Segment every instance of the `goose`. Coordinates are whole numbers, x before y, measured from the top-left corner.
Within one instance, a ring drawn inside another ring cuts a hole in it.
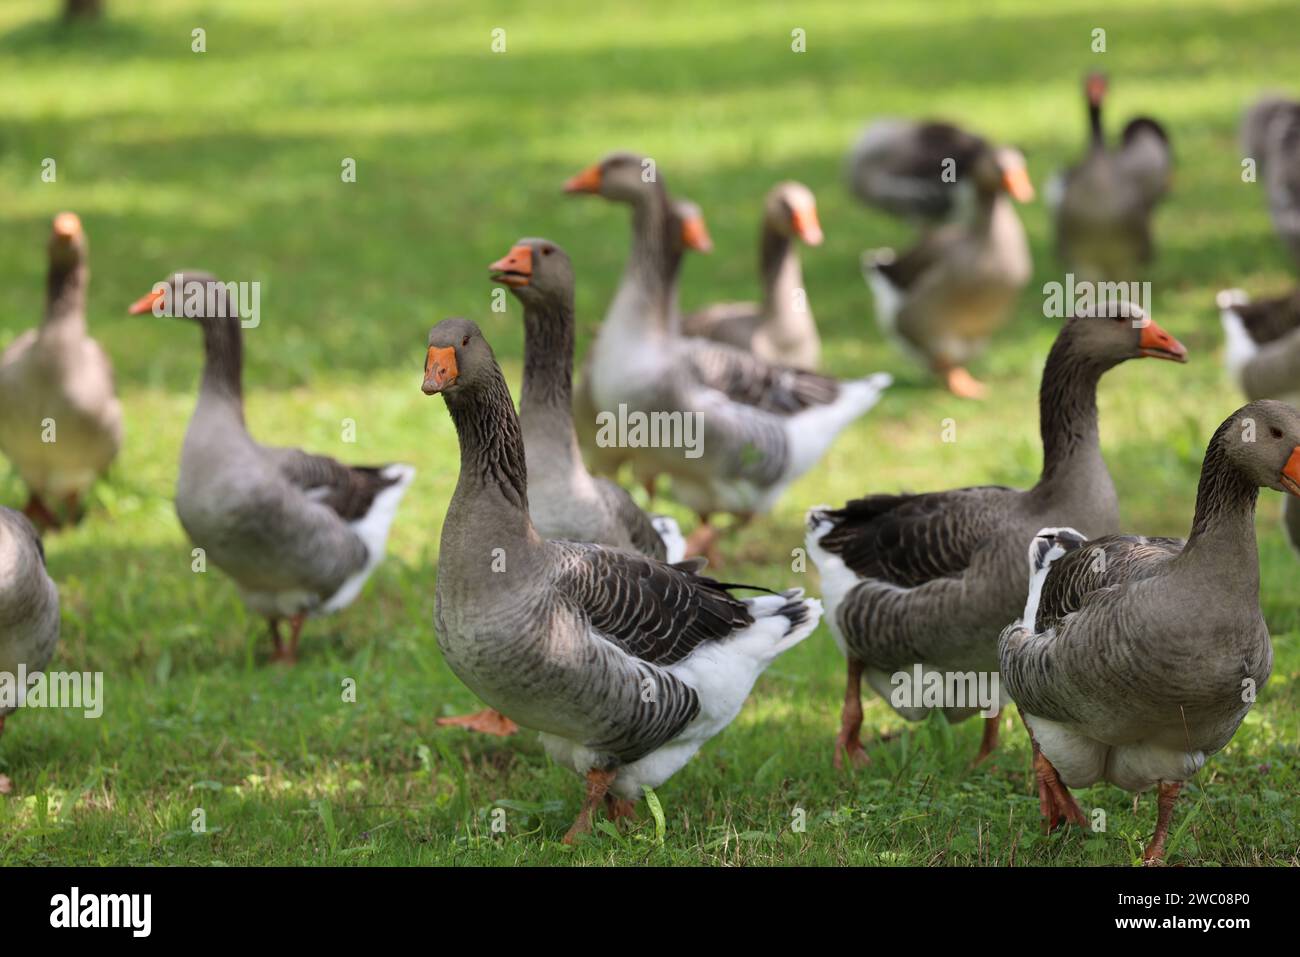
[[[645,221],[635,219],[632,249],[615,300],[649,303],[667,327],[676,330],[680,325],[677,285],[683,253],[689,250],[707,254],[714,248],[702,211],[696,202],[680,198],[669,201],[677,225],[675,232],[669,236],[661,230],[649,230]],[[630,448],[599,442],[598,411],[591,393],[593,350],[589,348],[574,399],[574,420],[583,457],[595,474],[616,478],[621,467],[632,459]],[[650,498],[654,499],[657,476],[643,472],[642,479]],[[569,192],[581,191],[571,179],[565,189]],[[654,268],[653,263],[662,261],[669,264],[662,268]]]
[[[416,470],[404,463],[360,468],[297,449],[261,445],[247,432],[243,410],[241,321],[232,287],[204,272],[177,272],[129,307],[130,313],[196,319],[203,332],[205,363],[197,404],[184,438],[175,501],[178,518],[195,547],[233,579],[246,606],[268,620],[276,662],[295,663],[300,633],[306,618],[335,612],[351,604],[383,557],[389,528]],[[281,638],[280,620],[287,619],[290,631],[287,644]]]
[[[1100,536],[1119,528],[1118,499],[1099,446],[1096,392],[1102,374],[1124,361],[1143,356],[1186,362],[1186,349],[1135,306],[1120,302],[1067,320],[1056,337],[1043,370],[1039,399],[1043,462],[1040,480],[1029,490],[987,485],[921,494],[876,494],[850,502],[842,508],[816,507],[808,512],[807,550],[819,570],[831,633],[847,660],[847,688],[833,762],[870,763],[860,742],[862,678],[906,720],[923,720],[932,708],[913,704],[923,695],[914,678],[919,669],[923,686],[966,673],[988,674],[997,672],[997,635],[1024,607],[1027,584],[1023,569],[1024,544],[1042,527],[1069,524]],[[996,747],[1000,699],[976,707],[953,699],[943,710],[950,721],[961,721],[982,710],[987,718],[977,762]]]
[[[1289,250],[1296,265],[1300,269],[1300,102],[1267,95],[1254,103],[1248,111],[1243,122],[1242,141],[1247,157],[1255,161],[1257,175],[1265,189],[1275,230]]]
[[[0,356],[0,450],[10,459],[30,492],[24,512],[39,528],[57,528],[65,521],[78,521],[87,491],[117,457],[123,434],[122,408],[115,392],[112,364],[100,344],[88,335],[85,308],[89,275],[87,238],[78,215],[64,211],[54,218],[48,249],[49,264],[44,318],[40,327],[21,334]]]
[[[1088,281],[1133,279],[1153,257],[1151,225],[1152,211],[1168,190],[1173,162],[1168,137],[1162,126],[1150,117],[1134,117],[1124,128],[1118,148],[1107,147],[1100,114],[1108,83],[1102,74],[1092,73],[1084,80],[1090,130],[1088,151],[1080,162],[1057,176],[1046,193],[1054,218],[1056,250],[1059,258],[1079,277]]]
[[[547,239],[523,238],[490,267],[493,280],[507,286],[524,306],[525,339],[524,374],[520,413],[529,482],[534,494],[530,498],[530,519],[543,538],[589,542],[632,550],[660,561],[679,562],[684,556],[686,543],[675,520],[665,515],[649,516],[638,507],[625,489],[606,479],[591,476],[583,463],[574,429],[571,396],[574,337],[574,275],[570,259],[563,249]],[[437,723],[502,736],[516,733],[518,725],[492,708],[466,715],[440,718]]]
[[[0,694],[0,736],[4,733],[5,719],[17,709],[16,694],[23,686],[18,676],[21,667],[29,675],[43,671],[53,656],[60,634],[59,599],[57,589],[46,570],[44,550],[37,530],[27,518],[19,512],[0,506],[0,690],[7,686],[8,692]],[[12,783],[7,776],[0,774],[0,795],[11,793]]]
[[[1217,297],[1227,346],[1225,356],[1229,372],[1248,398],[1276,398],[1300,407],[1300,288],[1287,295],[1252,302],[1241,289],[1222,290]],[[1284,530],[1293,548],[1300,554],[1300,503],[1289,497],[1284,500],[1283,511]]]
[[[960,397],[975,399],[984,397],[987,388],[971,376],[965,366],[1010,317],[1015,299],[1031,277],[1032,264],[1025,231],[1007,195],[1025,203],[1034,195],[1021,153],[1006,147],[995,149],[986,145],[966,159],[966,168],[958,171],[958,183],[969,183],[970,209],[924,233],[915,246],[901,255],[890,249],[869,250],[862,255],[862,273],[873,294],[877,321],[884,332],[938,375],[948,390]]]
[[[1269,677],[1273,658],[1269,633],[1259,605],[1260,575],[1253,516],[1260,487],[1300,496],[1300,412],[1279,401],[1259,400],[1244,406],[1223,422],[1211,438],[1203,463],[1191,531],[1187,540],[1118,535],[1093,538],[1072,528],[1047,528],[1035,537],[1029,551],[1032,585],[1022,618],[1006,628],[999,638],[999,661],[1005,687],[1033,736],[1041,808],[1050,831],[1063,818],[1082,824],[1085,819],[1068,790],[1104,780],[1130,792],[1158,789],[1158,823],[1143,856],[1147,863],[1162,861],[1173,808],[1182,784],[1196,775],[1207,759],[1227,745]]]
[[[816,464],[841,430],[874,406],[893,379],[884,372],[848,382],[766,362],[746,351],[704,339],[678,336],[670,321],[663,277],[674,276],[683,251],[680,243],[643,244],[643,236],[681,236],[682,228],[660,177],[644,177],[644,159],[634,154],[616,152],[573,178],[570,191],[591,193],[632,206],[635,254],[629,259],[628,276],[610,307],[592,351],[590,393],[595,409],[637,415],[675,429],[672,442],[630,449],[637,476],[669,474],[674,497],[697,513],[700,523],[688,538],[687,555],[705,555],[714,568],[722,562],[716,546],[720,532],[711,522],[714,513],[730,513],[742,523],[769,511],[788,485]]]
[[[882,118],[869,124],[851,148],[844,166],[845,178],[849,191],[866,204],[927,229],[968,217],[979,205],[971,174],[980,158],[991,149],[983,138],[947,122]]]
[[[763,301],[719,303],[686,316],[682,331],[689,336],[701,336],[746,349],[765,360],[804,369],[815,369],[820,363],[821,342],[806,294],[796,239],[810,246],[819,246],[823,240],[813,192],[801,183],[790,181],[777,184],[766,196],[760,239],[760,273],[763,284]]]
[[[759,675],[771,661],[809,635],[820,620],[820,604],[797,589],[740,600],[729,586],[697,574],[698,563],[671,565],[620,548],[542,538],[530,518],[525,445],[504,377],[482,332],[471,320],[453,318],[441,321],[429,334],[422,392],[442,395],[457,431],[461,458],[459,478],[442,526],[434,621],[439,647],[455,675],[487,704],[537,732],[551,759],[586,778],[586,800],[564,839],[568,844],[590,829],[593,810],[605,800],[613,817],[629,814],[644,788],[657,788],[735,718]]]

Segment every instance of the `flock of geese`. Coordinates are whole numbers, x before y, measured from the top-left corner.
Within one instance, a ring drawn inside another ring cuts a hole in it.
[[[1281,400],[1300,397],[1300,293],[1252,304],[1237,290],[1220,293],[1229,367],[1252,402],[1231,414],[1209,440],[1187,540],[1122,535],[1117,494],[1100,449],[1096,389],[1109,368],[1143,357],[1185,362],[1187,350],[1132,302],[1110,302],[1063,320],[1041,375],[1042,474],[1032,488],[970,487],[919,494],[877,494],[808,511],[806,545],[820,572],[822,599],[723,582],[703,573],[721,565],[719,516],[734,528],[768,512],[793,481],[816,466],[840,432],[875,405],[892,380],[884,373],[843,381],[815,372],[822,349],[800,269],[800,248],[823,241],[813,193],[799,182],[780,182],[764,200],[760,239],[761,299],[680,314],[676,289],[685,254],[712,246],[698,206],[670,194],[650,161],[618,152],[569,179],[564,190],[627,206],[632,224],[628,264],[574,389],[576,271],[562,247],[545,238],[520,238],[489,270],[521,303],[526,342],[519,413],[483,330],[463,317],[440,321],[428,335],[422,391],[442,395],[460,440],[460,475],[443,524],[436,588],[436,638],[449,667],[490,708],[443,722],[504,736],[523,726],[539,731],[548,754],[586,779],[586,796],[566,842],[587,830],[598,807],[620,818],[733,720],[765,667],[826,620],[847,661],[847,684],[834,762],[864,765],[862,679],[908,720],[922,719],[937,705],[898,695],[900,674],[913,682],[972,672],[1000,674],[998,709],[1014,700],[1032,739],[1037,786],[1047,827],[1086,820],[1069,790],[1103,780],[1130,791],[1158,790],[1158,822],[1144,859],[1161,860],[1178,788],[1229,741],[1271,672],[1271,643],[1260,608],[1254,513],[1260,487],[1300,496],[1300,413]],[[166,303],[197,301],[206,365],[181,454],[174,506],[186,533],[268,623],[278,661],[293,662],[305,619],[347,607],[383,557],[388,529],[416,470],[402,463],[367,468],[257,442],[244,425],[240,312],[212,275],[177,272],[129,308],[163,315]],[[944,122],[876,121],[850,149],[846,180],[855,197],[917,225],[911,249],[866,251],[861,262],[880,324],[956,395],[977,398],[987,390],[965,368],[1009,315],[1032,272],[1028,245],[1013,203],[1035,195],[1020,154]],[[45,569],[40,534],[79,519],[88,489],[114,459],[123,435],[109,358],[86,332],[87,238],[77,215],[62,212],[52,223],[45,321],[13,342],[0,359],[0,447],[31,492],[24,513],[0,508],[0,673],[47,668],[59,636],[58,591]],[[1081,278],[1133,279],[1154,254],[1150,214],[1168,188],[1171,154],[1163,127],[1142,116],[1108,144],[1102,124],[1105,78],[1085,80],[1090,136],[1083,158],[1049,185],[1060,260]],[[1243,131],[1280,235],[1300,261],[1300,103],[1268,98],[1249,109]],[[696,417],[704,451],[600,440],[598,412],[619,409]],[[669,517],[646,514],[613,478],[623,467],[653,495],[666,478],[670,495],[700,517],[688,538]],[[946,697],[940,706],[951,721],[972,716],[981,706]],[[999,720],[988,717],[978,760],[996,748]],[[1291,540],[1300,544],[1300,509],[1287,500]]]

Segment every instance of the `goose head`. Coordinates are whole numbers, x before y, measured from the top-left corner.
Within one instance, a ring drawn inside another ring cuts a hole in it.
[[[974,161],[972,171],[972,180],[977,191],[986,195],[1004,191],[1018,202],[1027,203],[1034,199],[1035,193],[1023,153],[1013,147],[1004,146],[996,148],[982,149]]]
[[[515,243],[507,254],[489,265],[491,279],[510,288],[515,296],[525,303],[540,301],[559,302],[572,299],[575,281],[571,261],[563,249],[545,238],[522,238]]]
[[[795,181],[785,181],[772,188],[766,196],[764,208],[764,226],[784,237],[798,238],[811,247],[823,243],[823,233],[819,222],[814,194],[806,185]]]
[[[680,227],[680,241],[683,248],[707,254],[713,250],[713,244],[701,208],[695,203],[687,199],[676,199],[671,204],[672,212]]]
[[[51,268],[62,271],[73,269],[82,262],[85,256],[87,244],[86,236],[79,217],[73,212],[61,212],[53,219],[49,245],[49,257]]]
[[[239,318],[239,304],[237,295],[233,293],[234,284],[224,283],[209,272],[182,270],[155,284],[151,291],[138,299],[127,308],[131,315],[150,313],[158,317],[187,318],[203,323],[209,320],[221,318]]]
[[[1138,306],[1125,300],[1117,300],[1082,312],[1069,320],[1072,350],[1078,355],[1087,357],[1108,367],[1133,358],[1154,358],[1186,363],[1188,354],[1186,347],[1153,320]]]
[[[632,152],[620,151],[611,154],[567,180],[564,186],[565,193],[598,195],[610,200],[634,204],[643,202],[662,188],[653,161]]]
[[[1085,94],[1087,103],[1090,108],[1100,108],[1108,91],[1108,79],[1105,73],[1098,72],[1092,72],[1086,75],[1084,83]]]
[[[1232,415],[1229,427],[1220,429],[1216,436],[1227,458],[1251,484],[1300,497],[1300,412],[1286,403],[1274,400],[1260,400],[1247,404]]]
[[[473,393],[497,377],[495,356],[480,329],[473,321],[459,317],[451,317],[441,321],[429,331],[422,390],[426,395],[441,394],[450,399],[454,396]]]

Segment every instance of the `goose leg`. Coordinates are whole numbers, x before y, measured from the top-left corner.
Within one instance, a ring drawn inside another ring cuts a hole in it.
[[[652,504],[655,497],[657,485],[657,476],[652,475],[644,479],[642,484],[648,496],[648,504]]]
[[[31,492],[28,501],[24,507],[23,514],[30,519],[40,532],[58,528],[60,524],[58,517],[49,509],[35,492]]]
[[[630,800],[617,798],[607,792],[604,797],[606,812],[607,817],[612,821],[617,821],[624,818],[635,820],[636,816],[634,802]]]
[[[436,724],[440,726],[457,726],[478,732],[501,737],[512,735],[519,730],[519,726],[513,721],[494,709],[488,708],[471,714],[458,716],[437,718]]]
[[[1069,791],[1060,780],[1058,773],[1047,757],[1043,755],[1036,742],[1033,740],[1034,766],[1040,800],[1040,811],[1046,819],[1046,832],[1050,833],[1064,820],[1086,828],[1088,823],[1081,809]]]
[[[307,616],[305,612],[301,612],[290,619],[290,624],[291,632],[289,641],[288,656],[288,664],[295,664],[297,660],[297,656],[300,634]]]
[[[1156,828],[1151,841],[1144,851],[1143,860],[1145,864],[1158,864],[1163,862],[1167,835],[1174,805],[1181,788],[1181,782],[1163,782],[1159,782],[1157,803],[1158,809],[1158,818]]]
[[[721,557],[717,550],[717,543],[721,533],[710,521],[710,516],[706,514],[699,514],[699,523],[686,539],[685,557],[689,559],[703,555],[707,560],[711,568],[718,568],[721,563]]]
[[[279,625],[280,619],[277,617],[269,617],[267,621],[273,645],[272,661],[278,661],[282,660],[284,655],[284,649]]]
[[[64,499],[64,507],[67,523],[75,525],[79,523],[81,519],[81,508],[79,495],[75,492],[70,492]]]
[[[12,792],[12,782],[6,775],[0,774],[0,795],[6,795]],[[6,716],[0,714],[0,736],[2,736]]]
[[[846,755],[852,765],[860,767],[870,765],[870,759],[860,743],[860,730],[863,718],[863,711],[861,701],[861,678],[863,663],[849,656],[847,662],[847,676],[845,696],[842,710],[840,731],[836,739],[833,763],[835,768],[842,769]]]
[[[616,770],[601,771],[593,768],[586,774],[587,788],[586,799],[575,821],[563,839],[564,844],[573,844],[579,835],[587,833],[591,830],[591,819],[596,807],[602,803],[616,775]]]
[[[977,380],[963,367],[942,363],[936,365],[936,371],[943,381],[947,389],[953,394],[962,398],[977,400],[985,398],[988,391],[987,386]]]
[[[985,719],[981,744],[973,765],[977,766],[990,756],[997,747],[999,738],[1001,712],[995,715]]]

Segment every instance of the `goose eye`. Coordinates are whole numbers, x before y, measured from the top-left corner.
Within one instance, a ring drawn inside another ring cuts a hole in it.
[[[553,251],[553,247],[543,247],[542,252],[544,256],[549,256]]]
[[[1282,430],[1276,427],[1270,427],[1270,434],[1274,439],[1278,439],[1282,438],[1283,434]]]
[[[462,347],[467,346],[470,340],[470,336],[466,335],[462,341]]]

